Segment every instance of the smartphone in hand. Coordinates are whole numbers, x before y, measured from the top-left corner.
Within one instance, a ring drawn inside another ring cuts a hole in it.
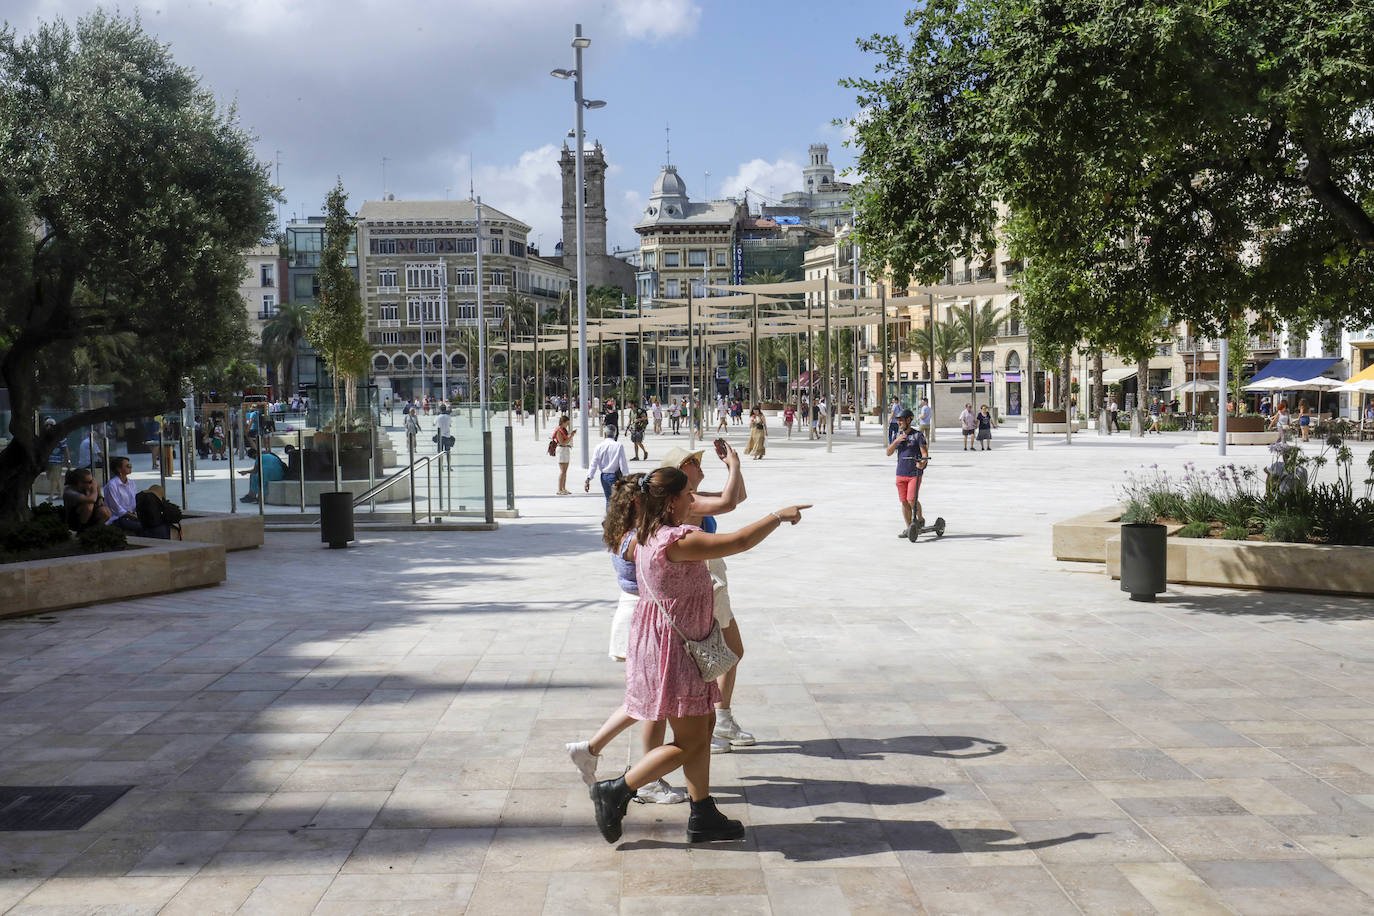
[[[727,453],[727,442],[722,438],[718,438],[714,440],[714,446],[717,456],[723,460]]]

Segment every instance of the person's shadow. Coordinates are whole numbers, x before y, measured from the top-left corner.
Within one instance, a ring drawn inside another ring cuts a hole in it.
[[[831,804],[902,805],[921,803],[946,794],[943,790],[932,787],[896,784],[870,784],[855,780],[838,780],[769,776],[744,776],[743,795],[750,805],[773,808],[790,809]],[[715,791],[717,797],[729,798],[732,794],[730,788],[718,787]]]
[[[868,760],[883,759],[892,754],[904,754],[940,758],[967,760],[993,756],[1004,752],[1007,746],[994,740],[969,736],[905,736],[892,738],[841,738],[806,740],[795,742],[760,742],[743,750],[749,755],[760,754],[802,754],[808,756],[848,760]]]
[[[1035,850],[1093,838],[1102,834],[1082,831],[1063,836],[1033,841],[1023,841],[1011,830],[980,828],[946,828],[933,821],[898,821],[859,817],[823,816],[809,823],[760,824],[749,827],[743,840],[732,843],[717,843],[711,848],[747,852],[777,852],[789,861],[806,863],[832,861],[895,852],[922,852],[936,855],[994,853]],[[618,849],[623,851],[680,848],[690,848],[689,843],[654,840],[638,840],[621,844]]]

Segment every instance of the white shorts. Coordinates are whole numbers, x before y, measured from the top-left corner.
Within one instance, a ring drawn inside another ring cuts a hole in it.
[[[626,659],[632,620],[638,601],[639,596],[621,591],[612,623],[610,634],[609,654],[611,659],[622,662]]]
[[[559,446],[557,449],[557,461],[561,464],[569,464],[571,461],[571,446]]]
[[[727,628],[734,621],[728,589],[726,570],[726,565],[723,559],[717,558],[707,560],[707,569],[711,576],[713,585],[713,608],[715,620],[719,623],[722,629]]]

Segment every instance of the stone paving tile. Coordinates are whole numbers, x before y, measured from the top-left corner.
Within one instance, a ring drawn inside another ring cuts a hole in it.
[[[348,551],[326,551],[308,535],[271,534],[264,549],[229,556],[230,580],[220,588],[64,612],[51,622],[0,620],[0,785],[129,781],[137,786],[79,832],[1,835],[0,910],[177,913],[700,913],[703,904],[731,913],[1374,912],[1374,611],[1357,599],[1174,587],[1153,606],[1132,604],[1094,567],[1048,560],[1050,523],[1108,503],[1123,466],[1217,461],[1185,440],[1038,442],[1034,453],[1002,441],[987,462],[936,447],[942,470],[928,482],[930,506],[951,518],[946,539],[913,545],[891,539],[890,467],[868,439],[825,448],[781,442],[749,475],[742,522],[804,496],[818,504],[804,524],[731,561],[732,587],[747,650],[733,707],[760,743],[713,759],[713,789],[723,809],[749,826],[745,841],[704,848],[685,843],[686,806],[632,806],[619,845],[602,843],[562,743],[589,735],[621,700],[623,669],[604,658],[610,572],[596,538],[600,500],[544,496],[548,466],[532,439],[518,447],[521,517],[489,535],[370,533]],[[613,776],[639,752],[631,732],[606,749],[600,772]]]

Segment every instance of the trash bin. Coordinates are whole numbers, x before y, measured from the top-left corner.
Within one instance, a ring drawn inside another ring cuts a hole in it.
[[[1131,600],[1153,602],[1156,595],[1166,590],[1167,565],[1167,546],[1166,529],[1164,525],[1151,523],[1121,525],[1120,587],[1122,591],[1129,592]]]
[[[343,492],[329,492],[320,494],[320,516],[322,541],[328,544],[330,548],[345,548],[349,542],[355,540],[353,496],[351,492]]]

